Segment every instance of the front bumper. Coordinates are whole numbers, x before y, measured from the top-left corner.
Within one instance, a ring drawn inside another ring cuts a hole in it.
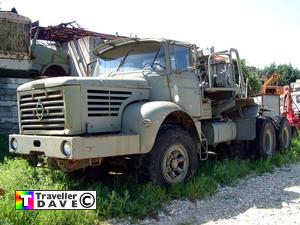
[[[42,153],[47,157],[63,159],[77,160],[104,157],[127,155],[132,154],[136,154],[140,153],[140,135],[108,135],[86,136],[83,137],[79,136],[47,136],[25,135],[18,135],[14,134],[9,136],[9,146],[10,152],[28,155],[32,153]],[[69,141],[71,144],[71,153],[68,157],[63,154],[62,150],[62,146],[65,141]],[[18,146],[16,150],[12,150],[11,143],[13,137],[17,140]]]

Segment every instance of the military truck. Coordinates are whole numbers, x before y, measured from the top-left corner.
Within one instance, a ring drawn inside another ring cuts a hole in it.
[[[92,52],[98,57],[94,71],[89,77],[63,77],[38,80],[22,85],[17,89],[20,121],[20,134],[9,135],[10,152],[26,155],[40,163],[47,157],[49,163],[65,171],[72,171],[100,165],[108,161],[117,163],[124,159],[130,159],[135,166],[138,176],[164,186],[183,181],[194,175],[200,161],[207,159],[208,150],[218,151],[219,146],[238,146],[255,153],[257,157],[266,157],[276,152],[278,140],[281,140],[281,147],[288,147],[290,143],[290,128],[288,123],[278,123],[272,118],[260,115],[258,105],[248,95],[240,63],[239,53],[235,49],[219,52],[212,52],[206,55],[194,45],[188,43],[163,39],[147,39],[127,38],[107,42],[100,45]]]
[[[30,26],[31,22],[29,18],[17,14],[17,13],[9,11],[0,11],[0,72],[0,76],[3,74],[18,76],[27,75],[29,72],[31,67],[30,58],[31,60],[30,45]]]
[[[12,11],[0,11],[0,77],[28,77],[37,75],[58,76],[65,76],[69,74],[69,58],[68,54],[64,53],[58,44],[55,46],[45,42],[37,41],[38,33],[37,30],[33,36],[33,29],[39,30],[38,26],[38,22],[32,23],[30,19],[21,15],[20,16],[14,8]]]

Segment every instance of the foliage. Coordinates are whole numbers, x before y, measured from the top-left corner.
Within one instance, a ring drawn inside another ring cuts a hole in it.
[[[249,93],[250,95],[254,95],[258,94],[261,88],[260,78],[257,72],[256,71],[252,71],[247,67],[245,58],[242,60],[241,61],[241,66],[243,74],[245,79],[248,79],[250,91]]]
[[[269,76],[275,73],[281,74],[281,77],[279,81],[279,85],[288,85],[291,83],[296,81],[296,79],[300,79],[300,69],[299,71],[296,67],[295,69],[291,64],[283,64],[277,65],[274,63],[273,63],[269,65],[271,66],[267,66],[262,70],[260,71],[260,75],[263,76]]]
[[[264,67],[264,69],[255,71],[251,71],[246,65],[246,61],[245,60],[241,60],[241,65],[243,73],[245,78],[248,78],[249,82],[250,90],[250,94],[258,94],[261,88],[261,81],[262,77],[268,77],[274,73],[282,74],[279,81],[279,85],[288,85],[291,83],[296,81],[296,79],[300,79],[300,71],[296,68],[295,68],[290,64],[283,64],[277,65],[273,63],[268,66]]]
[[[168,190],[152,184],[141,184],[136,181],[135,177],[129,177],[125,181],[115,178],[111,184],[106,185],[101,182],[87,182],[80,178],[72,176],[56,170],[51,170],[47,168],[36,168],[29,165],[26,160],[17,158],[5,159],[0,166],[0,189],[6,191],[4,195],[0,193],[0,224],[88,224],[100,224],[106,219],[116,217],[122,218],[130,216],[132,218],[141,218],[154,215],[159,210],[164,210],[164,204],[173,199],[187,198],[193,201],[215,193],[220,185],[232,185],[240,178],[250,174],[260,174],[271,171],[276,167],[282,166],[291,163],[300,161],[300,144],[299,139],[293,139],[291,148],[285,152],[279,153],[265,160],[252,161],[248,160],[235,160],[209,161],[203,162],[200,166],[196,176],[186,183],[174,185]],[[61,211],[50,210],[40,211],[15,211],[15,205],[14,192],[19,189],[28,190],[97,190],[97,210]]]

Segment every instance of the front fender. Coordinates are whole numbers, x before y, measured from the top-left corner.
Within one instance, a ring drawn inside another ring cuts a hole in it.
[[[122,133],[128,134],[132,134],[132,133],[140,135],[140,147],[141,145],[140,153],[145,153],[149,152],[152,148],[154,144],[158,131],[166,117],[171,113],[175,111],[183,111],[183,109],[177,105],[171,102],[165,101],[155,101],[153,102],[139,102],[128,105],[125,109],[123,113],[122,122]]]

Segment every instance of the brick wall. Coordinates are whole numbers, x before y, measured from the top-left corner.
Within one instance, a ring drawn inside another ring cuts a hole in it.
[[[31,81],[31,79],[21,78],[0,78],[0,133],[18,133],[18,116],[17,103],[16,90],[18,86],[24,83]]]

